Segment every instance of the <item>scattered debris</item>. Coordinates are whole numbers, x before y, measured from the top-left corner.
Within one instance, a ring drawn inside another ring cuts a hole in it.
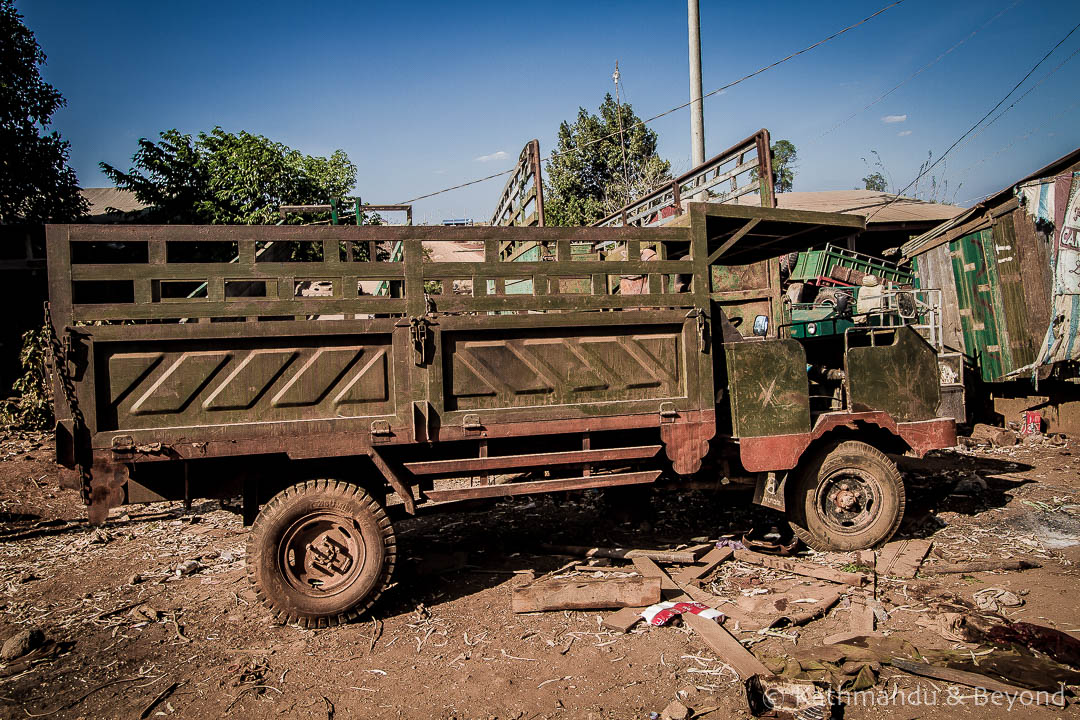
[[[989,444],[995,447],[1014,447],[1019,441],[1017,434],[1012,430],[1006,428],[996,427],[980,423],[974,425],[972,429],[971,438],[974,442],[985,444]]]
[[[649,624],[655,626],[663,626],[673,618],[687,613],[697,615],[712,620],[722,619],[724,616],[722,612],[697,602],[662,602],[647,608],[641,612],[641,617]]]
[[[754,716],[809,718],[827,720],[833,717],[829,686],[825,683],[806,680],[794,680],[772,675],[753,675],[745,683],[747,701]]]
[[[925,565],[920,569],[920,573],[925,575],[944,574],[967,574],[977,572],[1013,571],[1041,568],[1041,564],[1037,562],[1023,559],[1003,560],[975,561],[961,563],[940,563]]]
[[[713,620],[694,614],[687,614],[683,616],[684,622],[726,663],[734,669],[741,679],[746,680],[755,675],[770,675],[770,672],[761,661],[747,650],[743,646],[728,630]]]
[[[0,659],[6,662],[15,660],[29,653],[44,644],[45,640],[44,633],[37,627],[22,630],[6,640],[0,650]]]
[[[687,583],[706,576],[719,565],[733,556],[734,552],[732,548],[724,547],[711,549],[697,564],[687,566],[679,573],[672,577],[677,584]]]
[[[613,548],[545,544],[540,546],[545,551],[572,556],[601,557],[616,559],[648,558],[658,562],[689,564],[696,562],[701,551],[677,551]]]
[[[196,560],[187,560],[176,566],[175,573],[177,577],[194,574],[202,569],[202,565]]]
[[[876,562],[876,570],[878,574],[886,576],[904,578],[914,578],[918,572],[921,565],[931,548],[932,542],[928,540],[913,540],[907,539],[888,543],[880,550],[880,554]]]
[[[687,720],[690,716],[690,710],[679,701],[675,700],[668,704],[660,714],[661,720]]]
[[[1003,612],[1006,608],[1017,607],[1021,606],[1024,601],[1017,595],[1005,589],[1001,588],[991,587],[975,592],[973,596],[977,607],[981,610],[998,613]]]
[[[866,575],[855,573],[845,572],[822,566],[765,555],[748,550],[735,550],[734,555],[736,560],[823,580],[856,586],[860,586],[866,581]]]
[[[938,667],[924,663],[905,660],[901,658],[892,658],[891,665],[896,668],[912,674],[983,689],[992,692],[998,692],[1016,696],[1023,694],[1032,698],[1041,704],[1051,704],[1064,707],[1064,693],[1059,701],[1057,694],[1045,693],[1032,693],[1022,688],[998,681],[980,674],[947,668]]]

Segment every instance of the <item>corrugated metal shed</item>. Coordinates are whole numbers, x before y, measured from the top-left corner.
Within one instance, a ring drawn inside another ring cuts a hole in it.
[[[1040,218],[1037,210],[1021,203],[1021,189],[1048,185],[1050,193],[1057,192],[1058,215],[1063,215],[1073,184],[1073,172],[1080,169],[1080,148],[1021,179],[946,222],[902,245],[902,255],[911,259],[923,287],[942,288],[946,307],[942,328],[946,337],[963,342],[959,347],[979,371],[982,381],[999,382],[1032,370],[1039,363],[1047,362],[1039,372],[1042,377],[1049,373],[1052,363],[1040,358],[1040,347],[1056,322],[1054,279],[1055,239],[1062,231],[1060,218]]]
[[[88,220],[92,222],[109,217],[108,209],[112,209],[121,212],[130,212],[145,209],[145,205],[137,200],[133,192],[112,187],[104,187],[100,188],[84,188],[80,190],[81,195],[91,204],[88,213]]]

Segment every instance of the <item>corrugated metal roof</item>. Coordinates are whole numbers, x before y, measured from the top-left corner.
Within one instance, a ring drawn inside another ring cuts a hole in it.
[[[109,208],[124,212],[129,212],[144,209],[145,205],[137,200],[133,192],[112,187],[105,187],[101,188],[84,188],[79,192],[90,202],[89,217],[105,216]]]
[[[860,215],[866,217],[881,208],[868,223],[869,228],[882,224],[921,222],[939,222],[950,219],[964,211],[958,206],[926,202],[912,198],[871,190],[839,190],[835,191],[792,192],[776,194],[777,208],[821,211]],[[758,204],[757,196],[746,199],[740,198],[740,204]]]

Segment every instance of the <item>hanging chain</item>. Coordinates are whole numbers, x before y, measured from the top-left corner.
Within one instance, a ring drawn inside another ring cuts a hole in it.
[[[72,425],[72,440],[76,457],[78,453],[77,443],[85,426],[85,419],[80,409],[73,379],[68,371],[68,356],[71,350],[57,335],[51,314],[51,306],[49,302],[44,302],[45,320],[49,334],[49,342],[55,371],[62,391],[71,413]],[[89,492],[91,476],[87,468],[76,460],[76,469],[80,477],[80,486],[83,502],[89,504],[90,498]]]

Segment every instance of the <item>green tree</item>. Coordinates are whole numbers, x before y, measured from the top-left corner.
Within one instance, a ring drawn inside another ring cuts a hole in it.
[[[545,222],[550,225],[565,226],[588,225],[652,190],[656,185],[670,178],[670,163],[657,155],[657,134],[642,124],[628,103],[621,106],[622,138],[620,142],[620,109],[611,95],[607,93],[596,115],[581,107],[573,124],[565,121],[560,125],[557,144],[547,168],[547,177],[544,184]]]
[[[879,172],[874,172],[861,179],[864,183],[864,189],[875,191],[886,192],[888,186],[887,181],[883,174]]]
[[[34,35],[23,23],[11,0],[0,0],[0,223],[33,223],[70,221],[85,213],[89,205],[80,193],[75,172],[68,166],[69,144],[56,132],[46,132],[55,111],[66,104],[59,91],[42,79],[39,67],[45,64],[46,58]]]
[[[776,192],[790,192],[793,187],[793,183],[797,168],[797,149],[789,140],[780,140],[772,144],[772,165],[775,182],[774,188]]]
[[[262,136],[243,132],[232,134],[217,127],[209,132],[201,132],[194,138],[175,129],[162,132],[158,143],[142,137],[133,158],[134,167],[124,172],[107,163],[101,162],[102,171],[120,188],[130,190],[148,209],[139,212],[140,218],[150,222],[208,224],[267,224],[277,222],[281,204],[325,204],[332,198],[345,197],[355,185],[357,169],[343,150],[337,150],[329,157],[309,156]]]

